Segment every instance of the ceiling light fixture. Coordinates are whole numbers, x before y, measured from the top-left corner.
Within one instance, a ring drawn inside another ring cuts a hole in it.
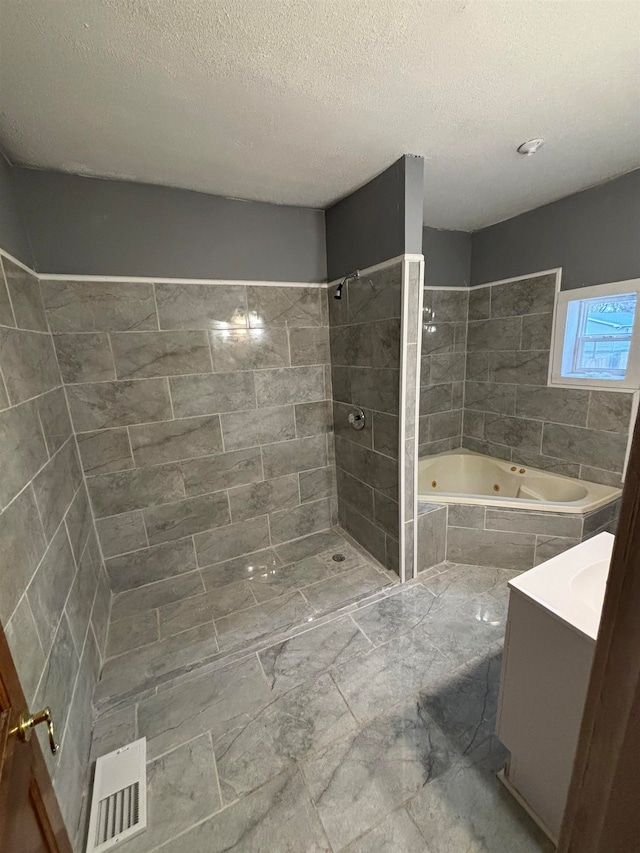
[[[544,145],[545,141],[543,138],[534,138],[523,143],[517,148],[517,152],[525,156],[532,156]]]

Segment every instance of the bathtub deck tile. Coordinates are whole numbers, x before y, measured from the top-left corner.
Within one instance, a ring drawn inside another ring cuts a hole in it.
[[[485,516],[486,508],[482,506],[462,504],[451,504],[448,508],[448,524],[451,526],[469,528],[484,529],[485,525]]]
[[[491,530],[483,530],[449,527],[447,538],[447,559],[460,563],[471,563],[521,571],[532,567],[535,555],[535,534],[519,533]]]
[[[559,536],[552,536],[538,535],[536,539],[535,566],[558,555],[580,543],[581,539],[563,537]]]
[[[486,511],[486,518],[485,529],[537,534],[549,536],[557,536],[579,538],[582,534],[583,519],[582,515],[557,514],[546,512],[524,511],[516,509],[507,509],[503,510],[489,506]]]

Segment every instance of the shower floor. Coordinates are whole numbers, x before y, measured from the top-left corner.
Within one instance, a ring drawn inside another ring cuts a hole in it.
[[[398,583],[398,577],[381,566],[338,527],[278,546],[115,595],[112,606],[105,663],[94,699],[96,707],[104,709],[203,665],[215,667],[236,657],[315,625],[344,608],[353,608],[359,602],[383,595]]]
[[[338,853],[485,851],[489,853],[532,853],[554,849],[494,777],[506,757],[494,731],[509,578],[517,574],[506,570],[442,564],[401,587],[335,530],[303,541],[312,550],[290,564],[302,579],[308,563],[327,565],[333,574],[267,600],[272,602],[298,593],[309,609],[306,620],[268,622],[277,607],[258,618],[237,617],[263,605],[257,603],[228,615],[210,617],[215,633],[200,637],[198,625],[108,661],[96,699],[102,710],[94,726],[93,758],[140,736],[148,738],[148,830],[122,847],[129,853],[217,853]],[[329,561],[339,547],[350,567],[339,575]],[[161,605],[154,608],[161,627],[164,616]]]

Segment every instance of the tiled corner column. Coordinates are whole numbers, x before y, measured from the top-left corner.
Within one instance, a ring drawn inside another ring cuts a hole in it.
[[[447,505],[432,504],[419,501],[418,506],[417,531],[417,572],[423,571],[444,562],[446,558],[447,538],[447,527],[448,509]]]
[[[401,456],[399,468],[400,516],[400,554],[399,573],[402,581],[412,579],[417,572],[417,496],[418,490],[417,473],[420,403],[419,394],[422,335],[424,260],[405,257],[403,262],[402,285],[401,381],[400,386],[400,442]]]
[[[91,700],[105,646],[111,598],[87,496],[53,342],[49,332],[37,276],[3,255],[0,264],[0,458],[3,472],[0,481],[0,617],[27,702],[32,711],[50,704],[61,751],[53,757],[41,730],[37,730],[70,837],[75,838],[82,798],[83,781],[88,769],[92,721]]]
[[[339,520],[343,527],[381,562],[405,580],[413,576],[415,547],[416,475],[419,404],[421,301],[424,267],[422,257],[408,255],[367,271],[346,283],[340,300],[329,299],[334,422]],[[354,407],[362,408],[365,414],[365,429],[354,430],[347,418]]]
[[[43,281],[45,304],[69,400],[70,410],[112,590],[118,592],[196,572],[200,568],[329,528],[335,521],[335,479],[330,410],[329,338],[326,291],[316,287],[229,284],[65,281]]]
[[[403,263],[398,259],[371,271],[364,271],[358,279],[347,281],[340,300],[333,299],[333,287],[329,292],[329,304],[334,423],[339,523],[381,563],[399,573],[399,418]],[[365,428],[357,431],[348,423],[348,416],[356,406],[365,412]]]

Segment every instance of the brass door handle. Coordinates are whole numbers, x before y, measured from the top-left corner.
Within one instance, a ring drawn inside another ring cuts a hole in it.
[[[17,727],[11,731],[11,734],[16,733],[22,741],[27,742],[30,740],[33,729],[38,725],[46,722],[51,753],[54,755],[59,751],[59,745],[55,739],[54,725],[50,708],[46,707],[39,712],[33,715],[29,715],[28,711],[23,712],[20,717]]]

